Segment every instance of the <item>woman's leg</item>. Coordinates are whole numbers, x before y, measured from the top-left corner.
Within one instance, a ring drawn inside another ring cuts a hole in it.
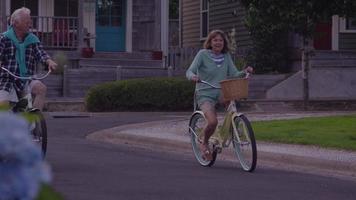
[[[204,145],[208,145],[209,141],[209,139],[213,134],[215,130],[218,123],[216,109],[215,110],[215,106],[212,102],[208,101],[205,101],[200,107],[200,108],[203,112],[206,118],[207,122],[207,124],[203,131],[204,135],[203,142]]]

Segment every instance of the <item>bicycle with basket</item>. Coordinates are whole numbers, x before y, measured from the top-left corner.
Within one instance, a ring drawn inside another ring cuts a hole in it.
[[[222,149],[229,147],[232,142],[233,149],[239,161],[241,166],[244,171],[251,172],[255,170],[257,163],[257,148],[254,133],[250,122],[246,116],[237,110],[237,101],[248,98],[248,78],[229,79],[220,82],[221,87],[213,85],[203,80],[200,82],[216,89],[221,89],[224,100],[229,102],[224,115],[223,125],[217,127],[213,135],[209,140],[209,146],[212,150],[213,160],[205,160],[200,150],[199,146],[203,132],[203,130],[207,123],[204,114],[200,109],[199,111],[195,102],[194,111],[190,118],[189,129],[193,151],[196,159],[203,166],[211,166],[216,162],[217,154],[222,153]],[[194,103],[195,101],[196,95],[194,95]]]

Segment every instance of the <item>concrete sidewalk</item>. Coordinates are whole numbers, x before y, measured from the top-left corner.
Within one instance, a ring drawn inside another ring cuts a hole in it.
[[[257,142],[258,158],[257,171],[259,167],[270,167],[304,172],[341,178],[356,181],[356,152],[352,151],[346,151],[327,149],[312,146],[296,145],[280,144],[261,142]],[[178,115],[176,116],[171,116],[169,120],[144,123],[121,126],[95,132],[87,136],[88,139],[121,144],[133,144],[170,149],[180,150],[193,155],[191,148],[190,139],[188,132],[189,115]],[[246,116],[252,121],[260,120],[283,119],[294,119],[298,118],[337,115],[343,115],[356,114],[356,112],[292,112],[288,113],[246,113]],[[233,161],[237,160],[231,149],[223,149],[223,153],[218,155],[218,159]]]

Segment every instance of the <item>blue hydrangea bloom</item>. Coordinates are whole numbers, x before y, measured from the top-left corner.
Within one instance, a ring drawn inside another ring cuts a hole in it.
[[[32,200],[35,198],[39,191],[41,184],[50,182],[51,176],[49,166],[43,159],[40,147],[33,142],[31,136],[30,137],[29,125],[27,121],[20,117],[10,113],[0,112],[0,200],[11,200],[15,199],[20,200]]]

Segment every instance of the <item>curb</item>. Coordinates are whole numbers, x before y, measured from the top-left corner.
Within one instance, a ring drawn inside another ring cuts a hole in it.
[[[337,156],[334,158],[322,158],[314,155],[310,152],[317,152],[325,154],[346,154],[349,152],[343,151],[326,149],[300,145],[293,145],[257,142],[258,155],[257,168],[262,167],[269,167],[277,169],[314,174],[331,177],[334,177],[349,180],[356,181],[356,162],[348,161],[344,161]],[[126,144],[153,149],[160,149],[174,151],[178,150],[185,153],[193,155],[190,142],[188,135],[178,136],[168,132],[164,135],[160,134],[151,134],[152,130],[157,131],[153,128],[160,126],[174,123],[181,120],[165,120],[164,122],[160,121],[126,125],[103,130],[92,133],[86,136],[87,139],[115,144]],[[218,155],[218,159],[233,162],[237,162],[237,158],[231,148],[223,148],[223,153]],[[297,154],[291,153],[283,149],[293,149],[299,153]],[[142,134],[142,130],[150,132],[150,134]],[[275,147],[278,147],[276,149],[271,151],[270,149]],[[354,152],[351,152],[353,157]]]

